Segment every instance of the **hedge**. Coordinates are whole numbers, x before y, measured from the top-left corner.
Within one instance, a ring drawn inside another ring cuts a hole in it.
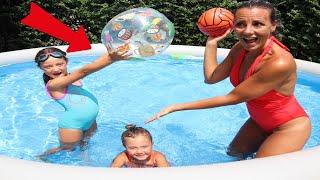
[[[75,30],[81,25],[85,26],[87,35],[91,43],[100,43],[100,37],[101,31],[105,25],[111,18],[124,11],[132,8],[141,7],[148,7],[156,9],[165,15],[175,24],[176,32],[175,37],[172,44],[205,46],[206,37],[197,28],[196,23],[199,17],[204,11],[213,7],[223,7],[231,10],[236,7],[238,1],[232,0],[222,0],[218,1],[206,0],[133,0],[118,0],[114,1],[102,0],[38,0],[37,3],[57,18]],[[318,0],[270,0],[277,8],[281,13],[282,26],[279,32],[278,38],[292,50],[293,55],[297,58],[320,63],[320,26],[319,22],[320,13],[320,9]],[[4,4],[0,8],[0,20],[1,24],[0,31],[0,52],[21,49],[43,46],[61,45],[65,43],[21,24],[19,21],[29,13],[30,4],[31,0],[26,0],[22,2],[18,0],[4,0]],[[221,42],[220,47],[229,48],[237,41],[234,33]]]

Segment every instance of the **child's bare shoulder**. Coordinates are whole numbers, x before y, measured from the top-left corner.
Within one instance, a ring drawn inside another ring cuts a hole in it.
[[[158,151],[154,151],[154,157],[158,168],[159,167],[170,167],[170,165],[166,158],[164,154]]]
[[[119,153],[121,154],[117,154],[119,155],[115,158],[121,159],[126,161],[128,159],[126,153],[124,152]]]
[[[128,162],[128,159],[125,153],[126,152],[122,152],[116,156],[113,161],[111,165],[111,167],[121,167]]]
[[[163,158],[166,156],[164,154],[158,151],[154,151],[154,157],[157,158]]]

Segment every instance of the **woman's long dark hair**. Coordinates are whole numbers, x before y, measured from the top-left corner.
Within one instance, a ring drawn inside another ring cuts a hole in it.
[[[233,14],[235,14],[237,11],[238,10],[242,8],[261,8],[266,9],[270,11],[270,19],[272,23],[277,23],[277,29],[282,26],[281,21],[281,15],[279,11],[274,7],[274,5],[269,2],[265,0],[248,0],[250,1],[246,1],[240,2],[240,4],[236,9]],[[277,30],[272,34],[276,34],[278,33]]]
[[[63,51],[57,48],[53,47],[49,47],[45,48],[41,50],[36,54],[35,59],[35,63],[37,63],[37,65],[40,69],[40,64],[43,63],[38,61],[38,57],[44,54],[46,54],[54,52],[59,52],[63,54],[64,56],[62,57],[67,63],[68,59],[66,57],[66,52]],[[43,75],[43,80],[46,85],[48,81],[52,79],[52,78],[47,75],[44,72]]]

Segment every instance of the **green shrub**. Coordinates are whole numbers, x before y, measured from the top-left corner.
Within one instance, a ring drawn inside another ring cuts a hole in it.
[[[105,25],[111,18],[124,11],[132,8],[141,7],[148,7],[156,9],[165,15],[175,24],[176,32],[174,40],[172,44],[188,45],[205,46],[206,37],[197,28],[196,23],[199,17],[204,11],[213,7],[223,7],[231,10],[236,7],[237,1],[233,0],[222,0],[218,1],[206,0],[120,0],[113,1],[107,0],[64,0],[60,1],[56,0],[38,0],[37,3],[50,13],[67,25],[76,30],[81,24],[85,27],[87,35],[91,43],[100,43],[100,35],[102,30]],[[270,0],[278,9],[281,13],[283,27],[280,31],[279,37],[281,37],[283,42],[292,50],[293,55],[297,58],[320,63],[320,35],[319,31],[320,27],[319,21],[320,13],[320,9],[318,0]],[[5,51],[43,46],[61,45],[65,43],[48,35],[42,33],[21,24],[20,20],[28,14],[31,0],[26,0],[22,2],[17,0],[4,0],[4,4],[0,8],[0,20],[1,24],[0,33],[0,51]],[[232,35],[221,42],[220,47],[229,48],[236,42],[236,37]]]

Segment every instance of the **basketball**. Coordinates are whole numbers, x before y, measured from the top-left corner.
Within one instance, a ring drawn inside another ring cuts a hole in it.
[[[197,25],[200,31],[206,35],[213,37],[217,37],[223,35],[228,29],[232,28],[233,24],[233,20],[234,18],[233,13],[226,9],[222,8],[213,8],[206,11],[202,14],[198,20]]]

